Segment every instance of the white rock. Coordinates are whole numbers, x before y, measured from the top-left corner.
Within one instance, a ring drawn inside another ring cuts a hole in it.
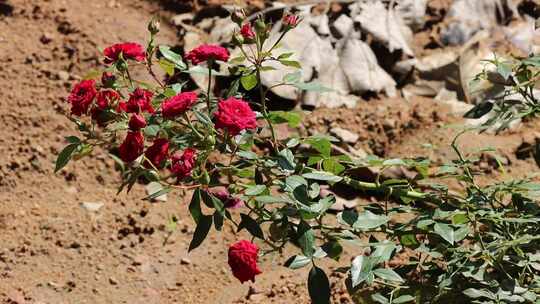
[[[396,2],[398,3],[397,8],[400,13],[403,17],[405,23],[414,29],[419,29],[424,25],[427,6],[427,0],[401,0]]]
[[[331,133],[336,136],[344,142],[353,144],[357,142],[359,138],[359,135],[351,131],[337,127],[330,129]]]
[[[176,15],[171,18],[171,22],[173,25],[178,26],[186,22],[184,21],[193,20],[194,16],[192,13],[185,13],[183,14]]]
[[[99,211],[103,206],[104,204],[100,202],[82,202],[81,204],[80,202],[80,207],[88,211],[95,212]]]
[[[325,36],[330,35],[330,31],[328,15],[326,14],[321,14],[323,15],[313,16],[309,18],[309,22],[316,30],[319,35]]]
[[[336,19],[332,25],[332,26],[339,35],[338,39],[339,38],[345,37],[349,35],[352,30],[353,30],[354,22],[350,17],[344,14],[342,14]]]
[[[382,2],[376,1],[378,2],[366,2],[359,4],[360,12],[353,20],[360,23],[362,30],[372,35],[377,40],[384,44],[391,52],[395,50],[402,50],[406,55],[415,56],[410,46],[413,38],[413,34],[410,28],[407,27],[399,11],[391,10],[387,10]]]
[[[438,94],[434,99],[449,107],[452,114],[460,117],[471,109],[472,109],[473,105],[463,102],[458,100],[457,93],[453,91],[450,91],[443,87]]]

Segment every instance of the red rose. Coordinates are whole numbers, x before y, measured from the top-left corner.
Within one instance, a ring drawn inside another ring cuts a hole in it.
[[[153,144],[147,149],[145,153],[145,157],[157,168],[161,168],[163,163],[169,156],[169,142],[167,139],[159,138],[154,140]],[[144,165],[147,167],[152,167],[147,163]]]
[[[151,104],[151,101],[153,96],[153,92],[139,88],[138,88],[129,95],[129,99],[125,106],[126,112],[131,113],[138,113],[142,111],[150,113],[154,113],[155,111]]]
[[[111,90],[105,90],[97,93],[96,105],[100,110],[104,110],[108,108],[110,105],[114,103],[120,99],[120,96],[118,92]]]
[[[170,98],[164,101],[162,105],[162,111],[163,117],[171,119],[175,117],[184,113],[191,108],[197,99],[197,94],[194,92],[184,92]]]
[[[90,106],[96,96],[97,92],[94,80],[84,80],[79,83],[75,85],[68,97],[68,102],[71,103],[71,114],[75,115],[80,116],[87,113]]]
[[[232,136],[239,134],[243,130],[256,128],[256,115],[250,108],[248,103],[243,100],[232,97],[225,100],[221,100],[218,104],[218,110],[215,114],[217,128],[227,130]]]
[[[195,166],[196,162],[195,154],[196,156],[196,150],[191,148],[187,148],[182,155],[176,154],[172,157],[172,161],[171,170],[172,173],[177,176],[178,180],[183,179],[191,175],[191,172]]]
[[[253,282],[255,281],[255,276],[263,272],[257,267],[258,248],[256,245],[246,240],[242,240],[229,247],[228,256],[228,263],[235,277],[240,280],[241,283],[250,280]]]
[[[128,125],[129,129],[134,130],[132,131],[137,131],[145,127],[146,127],[146,121],[144,117],[142,115],[138,114],[133,114],[130,119]]]
[[[283,17],[282,21],[285,28],[285,29],[289,30],[296,27],[299,23],[300,22],[300,18],[296,15],[288,14]]]
[[[194,49],[187,54],[185,58],[190,61],[195,65],[211,60],[218,60],[226,62],[229,58],[229,53],[227,49],[217,45],[209,45],[205,44],[198,47]]]
[[[241,28],[240,32],[243,38],[247,40],[253,40],[255,37],[255,33],[253,30],[252,26],[248,23],[245,23]]]
[[[224,204],[225,208],[229,208],[233,209],[241,207],[244,205],[244,202],[240,199],[231,195],[227,189],[223,187],[218,187],[220,188],[215,188],[210,191],[212,195],[219,199]]]
[[[125,163],[130,163],[137,159],[141,155],[143,154],[144,146],[144,139],[143,134],[139,131],[128,131],[127,135],[123,143],[120,145],[119,150],[120,157]]]
[[[145,52],[143,46],[137,43],[129,42],[125,43],[115,44],[109,47],[104,50],[105,60],[103,61],[107,64],[110,64],[120,59],[120,53],[125,60],[132,59],[140,62],[145,60]]]

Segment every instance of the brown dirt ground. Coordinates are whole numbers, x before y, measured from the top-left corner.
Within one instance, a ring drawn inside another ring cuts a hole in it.
[[[156,4],[141,1],[119,0],[70,1],[64,0],[8,0],[15,9],[11,12],[0,5],[0,180],[0,300],[4,303],[250,303],[308,303],[305,285],[306,271],[290,271],[280,265],[285,258],[278,256],[264,258],[262,267],[264,271],[255,284],[240,285],[230,274],[226,262],[226,247],[237,238],[229,225],[221,234],[213,233],[201,248],[188,255],[187,250],[194,228],[186,207],[187,195],[171,194],[167,203],[149,203],[140,199],[145,195],[142,185],[136,186],[132,193],[115,195],[120,180],[112,162],[102,150],[94,152],[95,158],[73,162],[59,174],[53,174],[53,164],[57,154],[64,145],[64,137],[76,131],[64,114],[67,107],[63,101],[71,84],[87,70],[99,66],[100,50],[110,44],[123,40],[145,41],[145,22],[160,9]],[[438,106],[429,100],[420,100],[400,111],[403,100],[374,101],[352,110],[317,110],[306,125],[325,132],[329,125],[347,126],[364,137],[361,147],[390,156],[407,156],[426,155],[437,156],[440,161],[453,157],[447,147],[451,136],[457,131],[443,127],[454,120],[440,113]],[[532,159],[518,160],[515,156],[515,148],[538,129],[538,124],[528,124],[515,132],[508,132],[498,137],[491,135],[469,136],[463,140],[468,149],[490,145],[501,148],[511,163],[505,176],[487,170],[496,177],[521,176],[538,170]],[[344,290],[341,275],[334,273],[331,281],[339,287],[333,297],[335,303],[351,303]],[[159,40],[173,45],[178,39],[175,31],[164,24]],[[80,207],[80,202],[104,202],[104,207],[94,214]],[[178,229],[170,233],[165,225],[173,214],[179,218]],[[436,149],[429,151],[420,146],[430,142]],[[393,128],[384,127],[388,121],[394,121]],[[341,263],[329,263],[330,268],[338,267]],[[71,76],[66,80],[64,70]]]

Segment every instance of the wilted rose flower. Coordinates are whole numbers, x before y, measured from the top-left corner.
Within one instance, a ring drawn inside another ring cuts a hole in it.
[[[192,171],[195,166],[196,162],[196,150],[191,148],[187,148],[181,155],[177,154],[173,155],[172,159],[171,170],[172,173],[177,176],[178,180],[180,180],[190,176]]]
[[[88,113],[89,108],[97,94],[94,80],[84,80],[74,86],[68,98],[68,102],[71,103],[71,114],[79,116]]]
[[[258,252],[258,247],[253,243],[246,240],[242,240],[230,246],[228,253],[228,263],[235,277],[240,280],[241,283],[250,280],[253,282],[255,281],[255,276],[262,273],[257,264]]]
[[[144,117],[140,114],[133,114],[130,119],[128,125],[129,129],[135,131],[137,131],[145,127],[146,127],[146,121]]]
[[[243,38],[247,40],[253,40],[255,37],[255,33],[251,25],[252,24],[246,23],[241,28],[240,32]]]
[[[107,65],[116,62],[120,57],[120,53],[125,60],[132,59],[140,62],[145,60],[146,55],[143,46],[137,43],[129,42],[123,43],[115,44],[109,47],[104,50],[105,59],[104,61]]]
[[[232,196],[229,192],[225,187],[219,187],[211,190],[210,193],[220,200],[224,204],[225,208],[235,209],[243,206],[244,202],[239,198]]]
[[[123,143],[120,145],[119,150],[120,157],[125,163],[130,163],[137,159],[141,155],[143,154],[144,146],[144,139],[143,134],[139,131],[128,131],[127,135]]]
[[[232,136],[239,134],[243,130],[256,128],[256,114],[251,109],[249,105],[246,101],[232,97],[225,100],[221,100],[218,104],[218,110],[215,114],[216,124],[216,128],[227,130]]]
[[[171,119],[184,113],[192,107],[195,103],[197,99],[197,94],[194,92],[184,92],[170,98],[164,101],[162,105],[162,113],[163,117]]]
[[[194,49],[187,54],[185,58],[190,61],[195,65],[212,60],[228,61],[230,55],[227,49],[218,45],[212,45],[204,44]]]
[[[145,153],[145,157],[157,168],[161,168],[164,162],[169,156],[169,142],[167,139],[159,138],[154,140],[153,144],[147,149]],[[147,163],[144,165],[147,167],[152,167]]]
[[[121,107],[125,107],[125,111],[129,113],[136,113],[143,112],[154,113],[155,111],[152,106],[151,101],[153,96],[153,92],[143,89],[137,87],[129,96],[129,101],[124,105],[119,106]]]

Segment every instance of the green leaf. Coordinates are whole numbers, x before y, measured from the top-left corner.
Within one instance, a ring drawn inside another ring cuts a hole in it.
[[[158,63],[161,68],[167,75],[172,76],[174,75],[175,65],[169,61],[162,58],[162,59],[159,60]]]
[[[450,225],[446,224],[436,223],[434,226],[434,232],[440,236],[449,243],[453,245],[455,241],[455,236],[453,228]]]
[[[511,75],[512,75],[512,67],[510,64],[506,63],[498,63],[497,66],[497,72],[505,79],[503,80],[508,80]]]
[[[491,292],[487,290],[482,290],[471,288],[464,290],[463,292],[467,297],[475,299],[480,298],[487,298],[493,300],[497,299],[496,298],[496,295]]]
[[[314,82],[311,82],[307,83],[295,83],[294,86],[299,89],[304,91],[321,92],[329,92],[334,91],[331,89],[323,86],[319,83]]]
[[[245,90],[249,91],[256,87],[258,83],[258,81],[255,73],[250,73],[250,74],[242,76],[240,81],[241,81],[242,86]]]
[[[294,171],[296,166],[294,156],[291,150],[287,149],[282,149],[278,154],[278,160],[277,158],[278,163],[281,168],[282,169],[286,171]]]
[[[333,158],[329,158],[331,159],[325,159],[323,162],[323,169],[328,172],[338,175],[344,171],[345,169],[345,167],[339,163],[340,162]]]
[[[161,187],[160,189],[144,198],[144,200],[146,200],[150,201],[155,199],[170,192],[172,189],[169,187]],[[161,186],[158,182],[156,185],[160,185]]]
[[[289,127],[293,128],[297,128],[301,122],[302,118],[300,114],[295,112],[287,111],[273,111],[269,113],[268,118],[272,123],[277,124],[288,123]]]
[[[359,214],[354,211],[345,211],[341,213],[338,217],[342,221],[356,229],[365,230],[369,230],[380,227],[388,222],[388,218],[383,215],[377,215],[373,213],[368,210],[364,212]]]
[[[72,157],[73,153],[75,152],[79,145],[79,143],[75,143],[77,144],[70,144],[65,147],[60,153],[57,158],[54,172],[56,173],[66,166]]]
[[[381,268],[373,270],[373,273],[378,277],[382,279],[387,281],[391,281],[403,283],[404,281],[402,277],[394,271],[390,269],[384,268]]]
[[[245,190],[244,194],[248,196],[256,196],[266,191],[267,187],[264,185],[254,185],[252,186],[251,186]]]
[[[315,266],[314,266],[309,273],[308,282],[308,288],[310,297],[313,304],[330,304],[330,286],[328,278],[323,270]]]
[[[376,302],[382,304],[389,304],[389,300],[387,299],[379,293],[376,293],[371,295],[371,299]]]
[[[224,221],[224,217],[220,212],[216,210],[213,215],[213,217],[214,225],[216,230],[221,231],[221,230],[223,226]]]
[[[190,213],[194,221],[198,224],[200,220],[203,215],[200,204],[201,200],[201,191],[198,187],[193,193],[189,208]]]
[[[271,203],[285,203],[289,201],[279,196],[270,196],[264,195],[266,196],[261,196],[255,197],[255,200],[260,203],[266,204]]]
[[[326,253],[328,257],[333,259],[338,261],[340,256],[343,251],[343,247],[341,245],[338,241],[333,240],[327,242],[321,246],[322,250]]]
[[[311,258],[301,255],[295,255],[290,258],[285,262],[285,266],[292,269],[298,269],[303,267],[311,263]]]
[[[151,124],[153,125],[149,125],[143,129],[143,133],[147,136],[152,137],[158,136],[157,135],[161,129],[159,125]]]
[[[81,142],[81,140],[76,136],[69,136],[65,138],[66,141],[71,144],[77,144]]]
[[[360,284],[366,280],[372,273],[372,269],[374,265],[372,260],[368,257],[361,255],[353,259],[351,266],[350,273],[351,282],[354,289]]]
[[[278,61],[280,62],[280,63],[286,66],[292,67],[300,69],[302,68],[300,63],[298,61],[290,60],[284,60],[282,59]]]
[[[285,83],[296,83],[301,80],[302,75],[301,71],[297,71],[295,72],[286,74],[283,78],[282,81]]]
[[[327,158],[331,157],[331,142],[329,137],[318,135],[309,138],[305,141],[309,144],[323,156]]]
[[[294,56],[294,52],[287,52],[289,53],[284,53],[279,55],[277,59],[279,60],[284,59],[290,58],[293,54]]]
[[[258,223],[248,215],[244,214],[241,214],[241,221],[238,227],[238,231],[240,231],[245,228],[252,235],[263,240],[264,240],[264,235],[262,230]]]
[[[410,295],[404,295],[397,298],[392,301],[392,304],[399,304],[411,302],[415,301],[415,297],[414,297]]]
[[[324,181],[333,182],[339,182],[344,179],[343,178],[334,174],[322,171],[312,171],[314,172],[303,174],[302,176],[307,179],[314,180]]]
[[[410,247],[415,248],[419,246],[420,244],[416,238],[416,236],[415,234],[411,232],[412,233],[407,233],[400,235],[399,239],[401,244],[406,247]]]
[[[172,51],[169,46],[164,45],[160,45],[159,48],[160,53],[164,56],[163,57],[175,65],[178,69],[183,70],[187,68],[186,64],[182,61],[182,56]]]
[[[297,235],[298,237],[298,242],[301,249],[305,256],[311,257],[315,251],[314,247],[315,243],[315,236],[314,232],[309,224],[304,221],[301,221],[298,227]]]
[[[200,246],[206,237],[212,225],[212,216],[210,215],[202,215],[200,218],[196,228],[191,242],[189,246],[188,252],[189,252],[195,249]]]

